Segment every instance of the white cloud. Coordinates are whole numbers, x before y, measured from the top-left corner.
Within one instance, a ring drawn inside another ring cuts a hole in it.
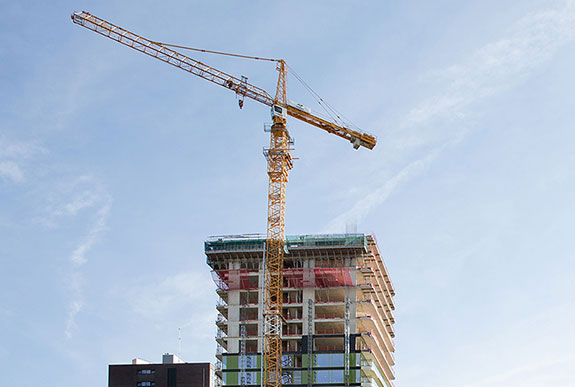
[[[83,295],[83,277],[81,272],[76,270],[70,273],[67,278],[67,289],[73,297],[73,300],[68,305],[65,331],[64,332],[67,339],[71,339],[73,336],[73,332],[77,329],[76,316],[80,313],[84,306]]]
[[[157,319],[175,311],[184,309],[188,306],[205,304],[206,299],[215,297],[214,284],[209,275],[205,272],[185,272],[173,275],[163,279],[155,284],[150,285],[149,280],[144,284],[134,284],[128,292],[132,306],[135,312],[148,318]],[[213,325],[213,318],[210,323]]]
[[[47,218],[42,221],[46,224],[51,224],[58,218],[82,215],[92,219],[88,223],[88,228],[71,252],[69,258],[71,269],[67,283],[70,300],[68,307],[68,313],[66,322],[65,335],[68,339],[72,338],[74,332],[77,328],[76,319],[85,304],[83,293],[82,268],[88,261],[88,254],[100,239],[107,228],[107,223],[111,210],[112,198],[101,185],[92,176],[80,176],[70,183],[64,184],[64,190],[60,194],[71,198],[49,208]]]
[[[12,161],[0,161],[0,176],[6,180],[10,180],[13,182],[20,182],[24,180],[24,175],[20,167],[16,162]]]
[[[2,137],[0,137],[0,178],[15,183],[19,183],[25,181],[25,176],[22,165],[24,161],[31,158],[40,153],[46,152],[44,149],[34,144],[20,141],[12,141]]]
[[[465,109],[473,103],[507,89],[530,74],[537,66],[549,60],[559,48],[575,39],[575,2],[567,1],[564,6],[531,14],[521,19],[512,26],[509,35],[486,45],[477,50],[463,63],[452,66],[439,73],[439,76],[446,80],[445,90],[412,109],[404,120],[404,126],[424,125],[435,119],[443,117],[465,117]]]
[[[65,334],[68,339],[72,338],[73,334],[73,331],[77,328],[76,319],[77,314],[82,310],[83,306],[83,302],[80,300],[75,300],[69,304],[68,318],[66,324]]]
[[[44,215],[35,219],[38,223],[48,226],[53,226],[64,218],[69,217],[86,216],[88,228],[72,250],[68,259],[70,266],[70,274],[66,281],[70,299],[67,315],[65,331],[65,337],[71,338],[76,327],[76,318],[84,306],[82,287],[82,273],[80,268],[89,261],[87,257],[89,252],[99,240],[105,231],[112,204],[112,199],[103,186],[93,177],[89,175],[81,175],[65,182],[56,183],[54,189],[50,190],[44,194],[51,203],[46,209]],[[0,178],[15,183],[26,181],[23,166],[30,159],[47,150],[31,142],[9,140],[4,137],[0,137]]]
[[[327,231],[341,231],[346,224],[359,222],[376,207],[384,203],[396,189],[410,180],[422,171],[446,148],[459,142],[469,131],[468,124],[462,126],[454,122],[469,117],[469,109],[471,105],[510,88],[531,74],[536,68],[550,59],[558,49],[575,39],[575,1],[566,1],[562,6],[541,11],[528,15],[512,25],[508,35],[477,50],[465,61],[439,72],[439,76],[444,80],[443,87],[431,98],[413,107],[400,121],[401,133],[399,138],[389,139],[394,145],[394,150],[411,160],[398,172],[386,179],[357,201],[352,208],[333,219],[326,227]],[[440,131],[429,130],[429,125],[440,119],[450,120],[450,124],[442,125]],[[415,150],[420,150],[420,155],[409,155]]]
[[[74,250],[71,255],[70,260],[73,264],[79,266],[87,262],[86,254],[100,238],[101,234],[105,231],[107,220],[111,207],[111,198],[99,199],[104,201],[96,214],[96,219],[87,233],[82,240]],[[77,204],[73,207],[75,212],[79,209],[88,207],[87,203],[83,203],[83,206],[79,207]],[[91,207],[95,201],[96,203],[96,198],[92,196],[90,205]]]
[[[464,384],[464,387],[506,387],[515,386],[534,387],[544,385],[556,385],[550,381],[556,371],[554,367],[562,365],[568,368],[575,360],[575,354],[563,355],[550,358],[543,358],[525,363],[518,366],[469,384]],[[565,383],[561,385],[567,386]]]
[[[40,153],[44,153],[45,149],[35,144],[27,142],[17,141],[12,141],[2,137],[0,137],[0,158],[4,159],[7,158],[29,158],[34,156]]]
[[[214,337],[216,332],[214,323],[217,315],[215,285],[206,267],[202,266],[202,270],[189,270],[166,275],[148,275],[134,279],[128,283],[120,284],[113,290],[114,295],[127,301],[128,306],[126,312],[131,320],[135,320],[139,326],[147,332],[153,328],[157,333],[156,338],[150,343],[150,347],[156,346],[164,351],[178,353],[178,332],[180,328],[183,359],[190,361],[212,361],[215,346]]]
[[[349,210],[334,218],[328,225],[323,232],[342,232],[346,224],[353,223],[358,223],[361,219],[365,218],[373,208],[378,206],[385,202],[394,191],[401,185],[423,171],[437,157],[437,152],[433,152],[426,157],[422,159],[414,161],[407,165],[390,179],[376,189],[365,196],[359,201]]]
[[[208,343],[212,346],[215,332],[214,324],[217,314],[215,307],[216,297],[215,286],[209,274],[202,270],[201,272],[191,271],[179,273],[156,281],[152,278],[142,279],[132,284],[128,289],[124,289],[122,293],[127,295],[130,304],[133,311],[161,329],[166,330],[181,328],[182,338],[193,337],[195,344],[188,343],[187,347]]]
[[[48,204],[45,209],[44,214],[34,219],[38,223],[48,227],[53,227],[64,220],[67,217],[73,217],[85,213],[94,208],[101,208],[95,213],[108,210],[111,203],[111,197],[106,191],[105,187],[92,176],[88,175],[82,175],[71,179],[57,183],[55,188],[47,196]]]
[[[72,213],[76,214],[79,209],[92,207],[96,203],[101,204],[96,212],[94,221],[87,232],[72,252],[69,259],[72,265],[72,272],[69,284],[69,290],[71,298],[66,325],[65,334],[68,339],[72,338],[76,325],[76,317],[80,312],[84,304],[80,267],[88,262],[87,254],[98,241],[103,233],[106,229],[107,221],[111,209],[112,199],[108,195],[92,200],[91,205],[75,206],[71,206],[75,209]]]
[[[56,209],[51,213],[54,215],[76,215],[80,210],[92,207],[101,199],[97,193],[89,190],[78,193],[71,201],[64,204],[61,208]]]

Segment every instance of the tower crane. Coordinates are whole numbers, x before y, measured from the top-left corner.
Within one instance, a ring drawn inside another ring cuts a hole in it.
[[[72,21],[77,24],[122,44],[235,92],[238,97],[241,109],[245,96],[270,107],[272,115],[272,123],[270,133],[270,146],[265,151],[267,162],[267,172],[269,177],[267,231],[264,269],[265,289],[263,347],[264,374],[262,376],[266,387],[282,387],[282,336],[283,268],[285,237],[285,190],[289,172],[292,168],[291,147],[291,139],[286,126],[286,120],[288,115],[350,141],[355,149],[362,147],[373,149],[377,141],[372,135],[351,129],[345,125],[335,123],[315,115],[299,105],[288,102],[286,85],[287,65],[283,59],[267,59],[203,50],[197,50],[247,58],[268,60],[276,62],[276,68],[279,72],[276,91],[274,98],[264,90],[247,82],[247,77],[237,78],[184,55],[170,47],[186,48],[152,41],[97,17],[84,11],[71,14]]]

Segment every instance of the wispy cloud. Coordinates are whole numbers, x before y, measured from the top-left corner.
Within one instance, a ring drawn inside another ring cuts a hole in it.
[[[147,278],[133,282],[127,289],[118,289],[121,293],[127,295],[133,311],[150,322],[164,330],[181,328],[183,338],[194,337],[193,343],[187,343],[186,347],[196,349],[196,353],[200,353],[206,349],[201,346],[213,345],[214,323],[217,313],[215,308],[216,296],[214,291],[215,285],[206,271],[187,271],[165,277],[161,279]]]
[[[9,140],[3,137],[0,137],[0,178],[3,180],[14,183],[19,183],[25,181],[25,174],[22,165],[25,161],[41,153],[45,153],[45,149],[35,144],[27,142]]]
[[[213,298],[215,285],[208,274],[204,272],[183,272],[165,278],[152,285],[147,280],[145,284],[136,283],[132,285],[131,289],[127,292],[130,296],[132,307],[136,313],[146,316],[153,319],[164,316],[168,313],[179,309],[188,304],[200,304],[208,298]]]
[[[36,155],[36,154],[45,152],[45,149],[36,144],[28,142],[18,141],[12,141],[0,136],[0,158],[28,158]]]
[[[13,182],[20,182],[24,180],[24,174],[21,168],[16,162],[12,161],[0,161],[0,177]]]
[[[100,238],[101,234],[105,231],[107,219],[109,215],[111,207],[111,199],[108,197],[100,199],[102,202],[100,207],[97,211],[95,220],[91,227],[82,240],[74,250],[71,255],[70,260],[74,265],[81,266],[87,262],[86,254]]]
[[[416,126],[425,125],[435,119],[447,116],[461,118],[465,117],[465,109],[482,99],[504,91],[527,77],[540,65],[550,59],[559,48],[575,39],[575,1],[566,1],[563,6],[530,14],[515,23],[510,29],[510,34],[477,50],[465,61],[441,71],[438,75],[447,81],[445,89],[432,98],[411,109],[404,121],[405,126]]]
[[[71,338],[77,327],[76,320],[77,316],[82,310],[84,306],[83,285],[83,267],[88,261],[88,253],[100,239],[106,230],[112,204],[112,199],[102,186],[89,176],[81,176],[70,185],[69,200],[59,205],[51,207],[49,212],[50,224],[58,217],[71,216],[77,216],[84,212],[91,218],[88,229],[78,242],[69,257],[70,271],[67,280],[67,288],[69,292],[70,301],[68,307],[65,332],[66,338]]]
[[[92,207],[98,202],[101,201],[100,195],[96,192],[90,190],[86,190],[76,194],[71,200],[63,205],[59,208],[53,208],[51,212],[52,216],[75,215],[81,210]]]
[[[84,306],[82,268],[88,261],[88,253],[99,240],[105,231],[112,204],[112,199],[103,185],[90,175],[82,175],[57,183],[50,183],[51,187],[47,189],[33,181],[29,182],[32,189],[42,189],[50,204],[46,207],[42,215],[33,219],[36,223],[51,227],[56,226],[67,218],[82,216],[87,219],[88,229],[79,239],[76,245],[72,250],[68,259],[70,272],[66,279],[67,288],[70,298],[66,319],[65,336],[71,338],[76,327],[76,318]],[[5,137],[0,137],[0,179],[12,183],[28,183],[26,171],[37,165],[30,165],[29,161],[40,154],[47,153],[46,149],[32,142],[11,140]]]
[[[567,366],[575,361],[575,353],[568,355],[562,355],[550,358],[543,358],[538,360],[527,362],[521,365],[487,377],[481,380],[473,382],[469,384],[464,384],[463,387],[497,387],[520,386],[534,386],[548,385],[552,384],[551,380],[556,371],[555,367],[560,365]]]
[[[438,152],[432,152],[424,158],[411,162],[391,178],[357,202],[351,209],[339,215],[330,222],[323,232],[336,232],[344,229],[345,225],[351,223],[357,224],[362,219],[366,217],[373,208],[378,206],[385,202],[388,198],[396,189],[414,176],[422,172],[437,156]]]
[[[84,212],[98,208],[104,212],[109,211],[108,207],[103,205],[104,202],[111,202],[111,198],[102,184],[93,176],[87,174],[71,178],[67,178],[60,182],[54,183],[50,193],[47,194],[47,203],[42,214],[34,219],[35,222],[48,227],[54,227],[64,220],[79,215]]]
[[[72,301],[69,305],[68,310],[68,316],[66,322],[65,334],[68,339],[72,338],[73,332],[77,329],[76,318],[78,314],[82,309],[84,305],[82,300],[77,299]]]
[[[442,85],[435,95],[410,109],[400,121],[401,133],[397,138],[389,140],[394,143],[395,152],[403,153],[408,160],[401,169],[358,200],[352,209],[339,215],[328,224],[326,231],[342,230],[344,224],[359,222],[376,207],[384,203],[399,187],[412,179],[426,169],[444,149],[459,142],[469,132],[469,124],[462,125],[462,119],[467,119],[472,106],[485,99],[508,90],[523,81],[541,65],[553,57],[559,48],[575,40],[575,1],[571,0],[562,3],[558,7],[546,9],[527,15],[512,25],[507,35],[478,49],[463,62],[432,74],[443,80]],[[449,120],[449,124],[441,126],[441,130],[429,130],[430,125],[439,120]]]

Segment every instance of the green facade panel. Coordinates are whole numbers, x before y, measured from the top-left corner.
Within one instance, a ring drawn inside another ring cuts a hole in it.
[[[289,385],[292,384],[309,384],[308,377],[312,377],[311,384],[331,384],[338,383],[345,384],[343,358],[344,360],[344,353],[316,353],[311,356],[313,360],[312,371],[310,376],[308,366],[310,357],[308,354],[301,354],[301,367],[285,367],[286,378],[290,379],[283,384]],[[240,355],[228,355],[224,357],[224,385],[241,385],[241,368]],[[251,360],[251,366],[246,365],[246,385],[260,385],[261,379],[261,355],[247,355]],[[349,353],[350,370],[349,377],[349,383],[358,383],[360,379],[361,370],[352,368],[360,365],[361,354],[356,353]],[[289,364],[296,364],[293,357],[297,355],[289,354],[291,355],[284,355],[284,360]]]

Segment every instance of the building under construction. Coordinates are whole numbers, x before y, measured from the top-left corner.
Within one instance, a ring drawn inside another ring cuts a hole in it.
[[[297,386],[367,386],[380,387],[392,386],[394,358],[393,302],[394,290],[374,236],[361,234],[287,236],[285,246],[283,284],[282,384]],[[242,235],[209,238],[205,243],[205,252],[217,286],[218,300],[216,373],[224,386],[262,385],[262,345],[264,292],[265,236]]]

